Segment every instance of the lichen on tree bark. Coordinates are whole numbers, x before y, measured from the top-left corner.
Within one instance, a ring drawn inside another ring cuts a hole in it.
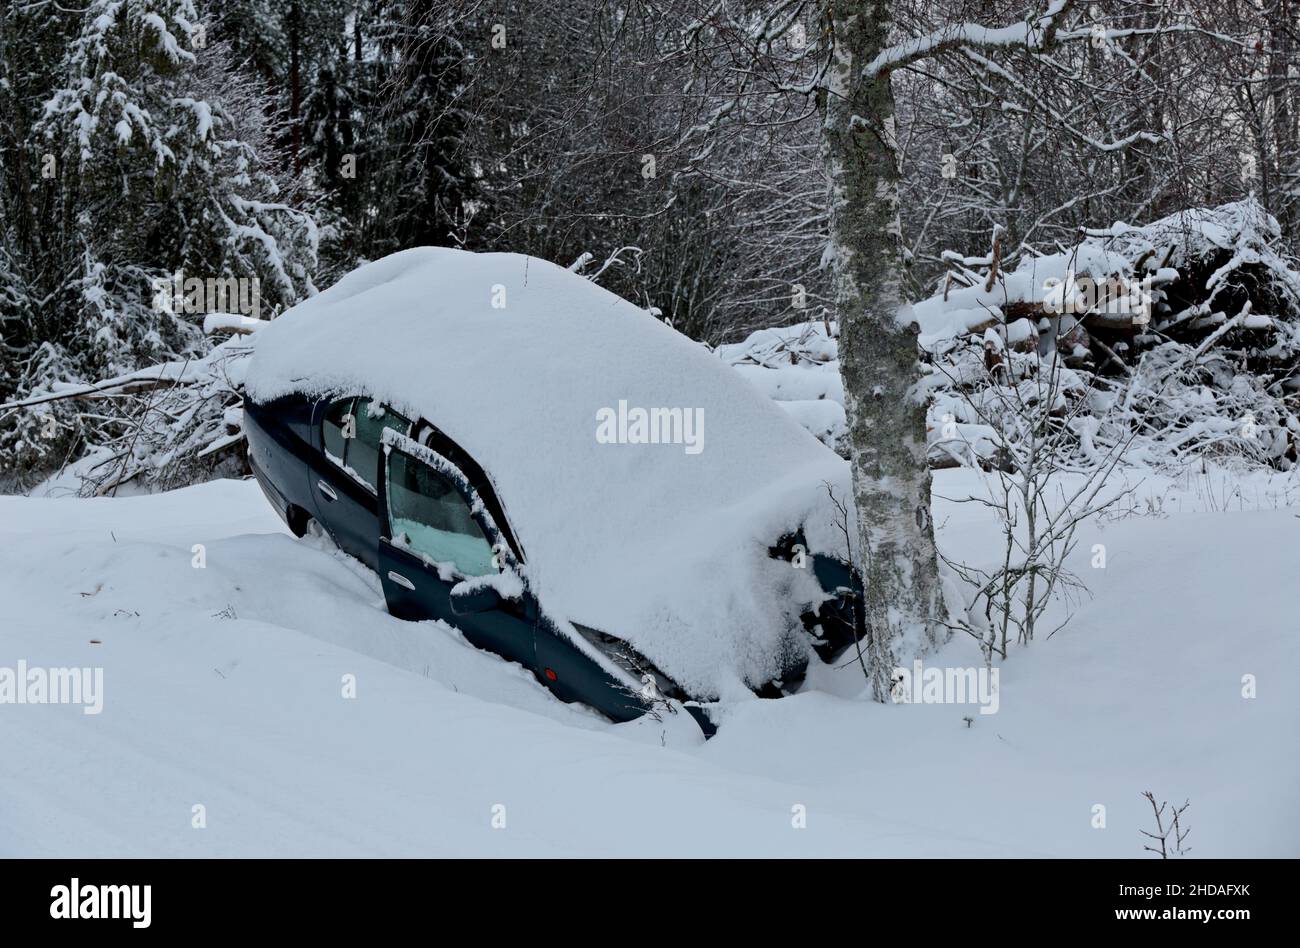
[[[824,102],[825,163],[831,189],[830,246],[853,487],[858,523],[859,559],[866,587],[867,670],[876,700],[886,700],[895,663],[937,644],[940,601],[937,564],[930,510],[930,474],[927,466],[925,405],[914,396],[918,367],[917,329],[904,318],[904,264],[898,213],[899,169],[892,89],[889,76],[864,77],[862,68],[888,43],[890,4],[883,0],[872,5],[852,0],[826,0],[825,13],[831,52]]]

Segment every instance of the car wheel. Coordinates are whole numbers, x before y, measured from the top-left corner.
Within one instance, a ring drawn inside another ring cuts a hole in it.
[[[306,534],[309,524],[315,521],[303,508],[290,504],[287,509],[285,519],[287,525],[294,536],[301,538]]]
[[[307,515],[303,530],[299,537],[309,545],[327,552],[332,552],[340,549],[329,531],[315,518]]]

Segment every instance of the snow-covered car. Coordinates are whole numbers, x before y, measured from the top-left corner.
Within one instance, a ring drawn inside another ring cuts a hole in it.
[[[855,640],[855,583],[848,568],[846,517],[852,519],[847,464],[715,356],[650,314],[568,270],[526,256],[419,247],[367,264],[258,331],[246,379],[245,423],[251,465],[266,494],[296,534],[317,520],[341,548],[378,572],[390,613],[406,620],[441,619],[460,629],[470,642],[521,664],[564,701],[582,701],[616,720],[629,720],[652,708],[686,708],[708,735],[718,717],[710,707],[740,695],[778,696],[798,686],[811,658],[829,659]]]

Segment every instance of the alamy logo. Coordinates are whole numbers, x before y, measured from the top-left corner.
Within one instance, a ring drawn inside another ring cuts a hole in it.
[[[186,277],[183,271],[177,270],[173,276],[153,279],[153,309],[159,312],[195,314],[229,313],[260,318],[260,282],[258,278],[239,278],[232,276],[210,278]]]
[[[964,704],[979,703],[981,715],[996,713],[999,706],[999,669],[984,667],[924,667],[920,659],[914,661],[911,669],[899,667],[893,669],[891,695],[893,703],[935,704]]]
[[[151,885],[81,885],[78,878],[73,877],[69,885],[56,885],[51,890],[50,917],[57,919],[131,919],[134,928],[148,928],[151,922]]]
[[[0,666],[0,704],[83,704],[83,713],[89,715],[101,713],[103,706],[103,668],[77,667],[28,667],[26,660],[18,660],[16,667]]]
[[[596,441],[602,444],[683,444],[687,455],[699,454],[703,449],[704,408],[654,408],[628,407],[627,400],[619,400],[617,409],[602,406],[596,413]]]

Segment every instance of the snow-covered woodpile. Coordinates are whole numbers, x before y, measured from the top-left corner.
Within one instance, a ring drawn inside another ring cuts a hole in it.
[[[950,271],[934,294],[912,308],[928,363],[922,392],[930,397],[931,464],[996,463],[1009,405],[1034,404],[1046,373],[1055,374],[1053,413],[1076,434],[1075,462],[1086,467],[1123,441],[1130,461],[1164,467],[1203,454],[1238,457],[1285,469],[1295,465],[1300,432],[1300,268],[1279,253],[1279,225],[1252,198],[1213,209],[1195,209],[1140,227],[1123,224],[1084,232],[1077,245],[1002,268],[997,236],[990,254],[980,259],[948,255]],[[843,416],[833,324],[813,322],[755,333],[741,344],[720,347],[717,354],[760,386],[827,444],[842,450]]]

